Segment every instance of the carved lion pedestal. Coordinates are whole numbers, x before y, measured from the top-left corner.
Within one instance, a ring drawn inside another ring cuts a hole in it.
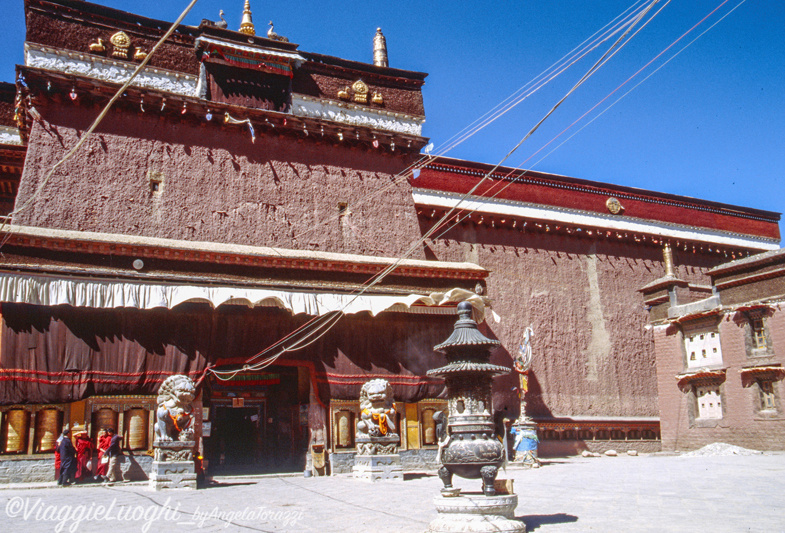
[[[367,481],[403,480],[403,473],[398,446],[400,439],[395,426],[395,410],[391,385],[386,380],[376,379],[363,384],[360,395],[361,417],[357,425],[356,442],[357,453],[353,470],[353,477]]]
[[[399,453],[393,455],[357,455],[355,458],[355,464],[353,468],[353,475],[356,479],[360,479],[373,482],[377,481],[394,480],[403,481],[403,472]]]
[[[172,489],[197,489],[197,475],[193,457],[194,441],[173,441],[167,442],[155,441],[153,445],[154,451],[154,458],[150,475],[150,487],[155,490]]]
[[[160,387],[157,402],[156,416],[157,420],[155,428],[156,439],[153,444],[154,458],[150,475],[150,485],[154,490],[171,489],[197,489],[197,476],[193,453],[195,446],[193,424],[194,420],[192,403],[196,393],[195,383],[188,377],[180,374],[168,377]]]

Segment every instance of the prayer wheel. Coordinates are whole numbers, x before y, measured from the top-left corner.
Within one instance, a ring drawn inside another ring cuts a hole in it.
[[[5,453],[20,453],[26,451],[26,439],[28,431],[29,415],[27,411],[20,409],[14,409],[6,412],[5,416],[6,420],[6,440]]]
[[[93,426],[96,437],[101,429],[110,427],[117,431],[118,427],[118,414],[110,408],[100,408],[94,415],[94,424]]]
[[[424,445],[433,445],[437,444],[436,435],[436,424],[433,418],[434,413],[434,409],[424,409],[422,413],[423,441]]]
[[[128,426],[129,440],[129,449],[136,450],[147,449],[148,427],[148,418],[149,414],[147,410],[139,408],[135,408],[126,412],[126,418]]]
[[[337,427],[335,433],[337,436],[337,446],[341,448],[352,447],[351,436],[352,431],[351,422],[351,413],[346,411],[339,411],[336,415],[336,425]]]
[[[60,432],[60,411],[56,409],[44,409],[37,412],[35,433],[36,437],[36,447],[38,452],[53,452],[56,447],[56,442]]]

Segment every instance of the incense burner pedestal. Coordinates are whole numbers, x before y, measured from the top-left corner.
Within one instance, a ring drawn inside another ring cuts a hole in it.
[[[427,533],[525,533],[526,527],[523,522],[514,519],[514,512],[518,502],[518,498],[516,494],[489,496],[478,493],[465,493],[454,497],[440,495],[433,500],[439,516],[430,523]]]

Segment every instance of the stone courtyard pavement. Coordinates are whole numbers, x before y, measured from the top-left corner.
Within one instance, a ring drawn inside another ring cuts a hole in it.
[[[214,487],[188,492],[151,492],[145,484],[122,484],[111,486],[84,486],[64,488],[33,486],[0,486],[0,532],[78,531],[83,532],[176,532],[227,531],[367,533],[386,532],[424,532],[436,513],[431,501],[442,485],[434,474],[408,475],[406,481],[370,484],[342,476],[324,478],[284,477],[244,478],[220,478]],[[514,479],[520,502],[515,515],[525,522],[529,531],[540,533],[573,532],[785,532],[785,454],[775,453],[766,455],[701,457],[661,456],[578,458],[552,460],[537,470],[508,469],[506,477]],[[478,481],[456,479],[458,485],[468,490],[478,490]]]

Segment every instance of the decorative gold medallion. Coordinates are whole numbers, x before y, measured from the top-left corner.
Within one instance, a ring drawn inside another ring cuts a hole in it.
[[[113,57],[127,59],[130,45],[130,39],[128,35],[121,31],[120,31],[111,36],[110,40],[114,48],[112,54]]]
[[[358,80],[351,86],[354,91],[354,102],[368,104],[368,87],[362,80]]]
[[[614,197],[609,197],[606,202],[606,206],[610,213],[614,214],[618,214],[622,212],[624,208],[618,199]]]
[[[135,60],[142,61],[147,57],[147,52],[146,52],[139,48],[137,48],[133,56]]]
[[[378,92],[374,92],[372,98],[372,103],[380,105],[384,103],[384,101],[382,95]]]

